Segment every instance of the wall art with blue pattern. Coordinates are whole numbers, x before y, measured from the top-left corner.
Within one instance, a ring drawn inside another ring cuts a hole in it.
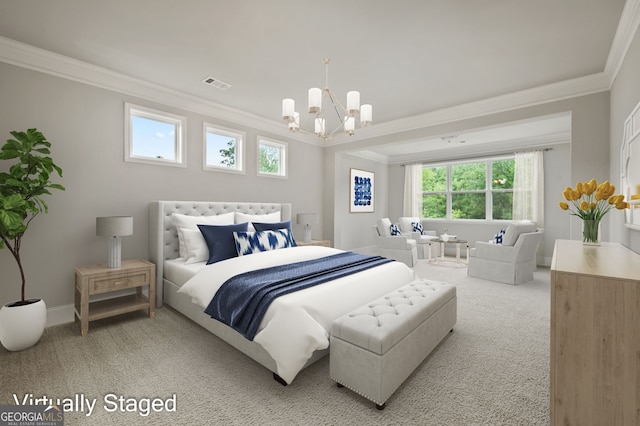
[[[350,212],[374,212],[374,174],[375,173],[356,169],[350,169]]]

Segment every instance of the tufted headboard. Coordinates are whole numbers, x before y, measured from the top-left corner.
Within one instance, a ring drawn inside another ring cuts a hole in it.
[[[171,213],[176,213],[194,216],[210,216],[233,212],[237,212],[254,215],[271,213],[281,211],[281,221],[291,220],[291,204],[269,203],[232,202],[173,201],[153,201],[150,206],[149,253],[150,260],[155,263],[157,275],[156,284],[156,306],[161,307],[163,300],[163,289],[164,285],[163,274],[163,264],[164,260],[179,258],[179,243],[176,229],[171,218]]]

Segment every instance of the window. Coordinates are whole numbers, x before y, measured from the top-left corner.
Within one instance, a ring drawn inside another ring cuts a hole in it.
[[[125,102],[125,161],[166,165],[180,167],[186,167],[186,117],[131,104]]]
[[[455,162],[444,164],[424,166],[422,170],[422,216],[428,218],[455,219],[474,219],[483,220],[489,218],[496,220],[512,220],[513,183],[515,158],[504,158],[504,157],[479,161]]]
[[[203,126],[204,130],[204,169],[206,170],[235,172],[244,173],[244,147],[245,133],[206,123]]]
[[[279,142],[258,136],[258,175],[262,176],[277,177],[287,177],[286,157],[287,152],[287,144],[283,142]]]

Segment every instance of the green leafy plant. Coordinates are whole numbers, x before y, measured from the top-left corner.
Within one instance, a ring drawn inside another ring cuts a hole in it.
[[[64,190],[64,187],[51,181],[51,175],[55,173],[62,178],[62,169],[55,164],[50,156],[50,149],[51,144],[42,133],[33,128],[23,132],[13,131],[9,133],[16,139],[8,139],[0,150],[0,160],[14,161],[8,172],[0,172],[0,249],[7,247],[16,261],[20,272],[22,282],[21,289],[21,301],[25,302],[25,289],[26,281],[20,253],[22,239],[30,223],[40,212],[48,213],[48,207],[42,196],[51,194],[50,189]]]

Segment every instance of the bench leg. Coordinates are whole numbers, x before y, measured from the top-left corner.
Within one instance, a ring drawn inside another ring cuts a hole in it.
[[[339,383],[336,383],[336,384],[338,388],[342,388],[345,386]]]
[[[376,404],[376,408],[379,410],[384,410],[384,409],[386,405],[386,403],[381,404],[383,405]]]

